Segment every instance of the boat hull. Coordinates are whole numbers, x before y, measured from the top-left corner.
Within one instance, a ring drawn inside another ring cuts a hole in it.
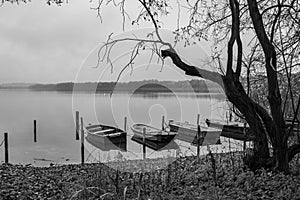
[[[234,132],[242,134],[244,134],[245,130],[247,132],[249,131],[249,127],[245,127],[245,129],[243,123],[237,123],[239,122],[228,124],[224,124],[221,122],[212,121],[207,119],[206,122],[206,124],[210,127],[218,128],[224,130],[226,132]]]
[[[86,141],[93,146],[103,151],[118,150],[123,151],[127,151],[127,143],[126,139],[123,139],[123,138],[118,141],[115,141],[113,142],[107,138],[105,138],[99,142],[99,140],[94,140],[94,138],[90,137],[86,137]]]
[[[176,139],[177,139],[193,144],[198,145],[206,145],[219,144],[220,142],[219,138],[221,134],[221,130],[212,128],[209,128],[201,126],[199,128],[200,133],[199,135],[199,139],[197,139],[198,129],[197,125],[192,124],[188,123],[178,122],[171,122],[169,123],[170,131],[172,132],[176,132],[178,133],[176,137]]]
[[[226,124],[222,124],[222,122],[217,122],[206,119],[206,124],[210,127],[216,128],[220,128],[222,131],[221,136],[238,140],[246,141],[250,141],[254,140],[254,136],[251,132],[249,128],[250,127],[243,127],[245,126],[241,123],[237,123]]]
[[[171,133],[158,129],[157,128],[142,124],[135,124],[132,126],[132,130],[133,132],[135,137],[142,138],[144,138],[148,140],[157,141],[159,142],[170,141],[175,137],[175,133]],[[143,131],[143,130],[145,129],[145,135]]]
[[[148,140],[148,139],[143,140],[143,138],[135,136],[134,136],[130,139],[140,144],[145,144],[145,146],[153,150],[158,151],[174,149],[178,149],[179,147],[173,140],[173,139],[161,141],[161,142],[156,141],[152,140]]]
[[[91,125],[86,127],[86,136],[85,138],[87,142],[96,147],[102,150],[106,151],[113,150],[117,150],[126,151],[127,147],[127,133],[124,131],[115,127],[104,125],[98,124],[100,125]]]

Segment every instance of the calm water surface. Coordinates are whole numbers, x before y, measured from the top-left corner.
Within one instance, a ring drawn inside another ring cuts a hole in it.
[[[128,117],[128,133],[127,146],[128,152],[123,156],[129,159],[134,159],[141,158],[141,146],[130,139],[132,135],[130,127],[133,123],[144,123],[157,127],[161,127],[161,117],[164,115],[167,120],[171,119],[182,121],[196,122],[197,114],[201,114],[201,123],[206,118],[220,118],[224,117],[224,98],[222,95],[192,94],[181,93],[177,94],[159,94],[155,93],[147,94],[114,94],[111,96],[107,94],[77,93],[76,94],[59,92],[37,92],[22,90],[0,90],[0,144],[2,141],[4,132],[9,132],[9,161],[12,163],[20,163],[24,164],[29,163],[39,166],[48,166],[51,162],[59,164],[66,163],[80,163],[80,141],[75,141],[75,111],[80,111],[80,115],[83,119],[85,125],[99,123],[116,126],[124,128],[124,117]],[[102,161],[113,159],[117,151],[105,152],[98,152],[97,156],[88,153],[95,151],[91,145],[86,144],[86,154],[89,160],[95,159],[96,157]],[[147,148],[147,157],[153,157],[175,153],[170,150],[166,152],[156,152]],[[195,148],[183,142],[175,141],[185,152],[195,153]],[[37,119],[37,143],[33,143],[33,120]],[[4,148],[2,144],[0,148],[0,162],[4,162]]]

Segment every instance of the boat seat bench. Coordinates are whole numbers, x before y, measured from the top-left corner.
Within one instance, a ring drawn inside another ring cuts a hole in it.
[[[105,129],[103,130],[98,131],[94,132],[91,133],[95,134],[107,133],[115,131],[115,129]]]

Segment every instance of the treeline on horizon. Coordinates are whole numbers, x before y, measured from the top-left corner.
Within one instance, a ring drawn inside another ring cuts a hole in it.
[[[29,89],[35,91],[60,91],[64,92],[81,91],[87,91],[101,93],[120,92],[125,91],[123,92],[128,92],[128,91],[136,93],[151,92],[195,92],[202,93],[215,92],[219,92],[220,90],[216,84],[202,80],[178,81],[177,82],[173,81],[166,81],[148,80],[143,81],[121,82],[118,83],[112,82],[93,82],[77,83],[69,82],[53,84],[36,84],[29,86]]]

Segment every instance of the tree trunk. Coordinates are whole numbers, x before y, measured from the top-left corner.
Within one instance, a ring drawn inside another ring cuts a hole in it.
[[[238,110],[244,115],[250,127],[251,132],[255,134],[254,147],[254,151],[253,158],[250,158],[250,160],[246,161],[250,168],[254,170],[263,167],[269,157],[269,151],[267,138],[265,130],[261,119],[257,113],[256,107],[256,103],[251,100],[243,88],[241,83],[237,80],[233,81],[235,77],[230,77],[230,75],[226,75],[223,79],[225,91],[227,97],[229,101],[233,103]]]
[[[286,145],[282,145],[282,146],[277,149],[276,148],[275,161],[275,170],[281,171],[284,172],[288,172],[288,166],[289,168],[288,164],[289,160],[288,162],[287,146]]]
[[[265,58],[265,66],[267,74],[268,84],[268,99],[270,107],[271,112],[272,120],[268,120],[268,124],[266,126],[267,131],[272,143],[274,151],[273,155],[276,160],[275,168],[280,171],[284,171],[284,172],[288,169],[287,148],[287,138],[284,136],[287,134],[285,128],[285,124],[283,116],[283,112],[281,106],[282,102],[281,95],[279,89],[277,75],[277,67],[276,52],[271,40],[267,36],[263,21],[262,16],[259,11],[257,1],[247,0],[250,14],[253,24],[255,32],[264,52]]]

